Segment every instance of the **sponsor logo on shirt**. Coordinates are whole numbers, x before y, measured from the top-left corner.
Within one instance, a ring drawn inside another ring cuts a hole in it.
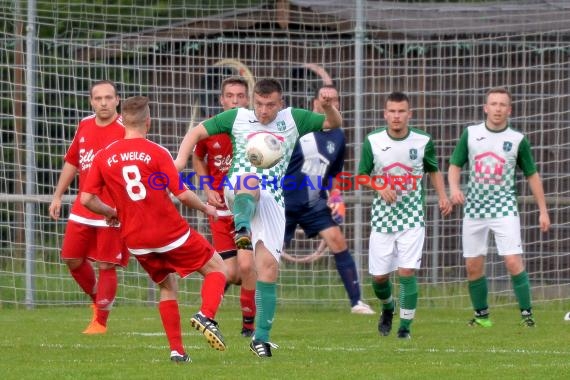
[[[503,180],[503,173],[506,160],[492,152],[485,152],[474,157],[474,173],[475,171],[474,179],[476,183],[485,184],[501,184]]]
[[[83,148],[79,150],[79,160],[80,170],[85,171],[83,170],[87,170],[91,167],[95,154],[95,153],[93,149],[88,150],[88,151]]]

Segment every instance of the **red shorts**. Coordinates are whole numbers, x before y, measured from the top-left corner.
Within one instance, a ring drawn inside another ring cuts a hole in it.
[[[123,243],[120,233],[120,229],[113,227],[97,227],[78,223],[69,219],[67,224],[62,245],[61,257],[64,259],[76,259],[87,258],[93,261],[110,263],[126,267],[129,259],[129,254]]]
[[[203,267],[212,257],[215,252],[210,243],[200,234],[192,228],[190,235],[186,241],[179,247],[167,252],[159,253],[152,253],[140,255],[134,255],[138,261],[155,283],[160,283],[171,273],[177,272],[182,278],[187,276]]]
[[[213,245],[217,252],[221,254],[232,251],[237,251],[234,239],[234,232],[235,228],[233,216],[218,216],[218,220],[214,220],[212,216],[209,216],[209,219],[211,231]]]

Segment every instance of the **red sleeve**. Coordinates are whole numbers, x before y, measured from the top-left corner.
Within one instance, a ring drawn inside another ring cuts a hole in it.
[[[199,159],[203,160],[207,153],[207,147],[206,140],[200,140],[195,146],[194,151],[194,155],[195,153]]]
[[[93,162],[91,167],[87,175],[86,180],[83,187],[83,192],[93,194],[100,194],[104,186],[104,181],[101,173],[100,164],[99,166],[100,161],[96,157]]]

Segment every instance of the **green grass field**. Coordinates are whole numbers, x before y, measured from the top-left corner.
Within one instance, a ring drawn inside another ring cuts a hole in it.
[[[225,302],[217,317],[229,348],[223,353],[210,348],[202,335],[190,328],[188,321],[196,307],[182,306],[181,311],[184,322],[184,342],[193,362],[185,365],[175,365],[169,361],[169,351],[156,307],[117,306],[111,315],[108,334],[101,336],[84,336],[80,333],[90,320],[90,310],[87,306],[39,308],[32,310],[8,308],[0,309],[0,372],[2,379],[230,379],[343,379],[349,378],[380,379],[518,379],[525,378],[558,379],[568,378],[570,371],[570,322],[562,321],[566,305],[558,304],[536,306],[537,328],[523,328],[518,325],[518,312],[512,307],[491,309],[495,327],[488,329],[466,327],[470,314],[469,310],[419,309],[412,330],[412,339],[408,341],[397,340],[394,333],[388,337],[380,337],[377,331],[377,316],[351,315],[346,308],[318,308],[314,306],[279,305],[271,339],[280,346],[269,359],[259,359],[248,351],[248,339],[239,336],[240,322],[238,305]]]

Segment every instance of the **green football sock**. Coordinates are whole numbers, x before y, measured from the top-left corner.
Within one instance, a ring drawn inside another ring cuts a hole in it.
[[[271,328],[274,318],[276,307],[276,283],[272,283],[257,281],[256,283],[255,298],[256,305],[255,328],[254,336],[256,340],[260,340],[264,342],[268,342]]]
[[[390,280],[382,283],[378,283],[374,281],[372,282],[372,286],[375,294],[378,299],[382,302],[382,310],[394,310],[394,304],[392,294],[392,284]]]
[[[246,193],[239,193],[241,194],[236,194],[234,202],[234,208],[233,208],[235,227],[236,231],[244,227],[250,231],[250,222],[254,215],[256,207],[256,203],[255,198],[253,195]]]
[[[478,279],[468,282],[468,288],[473,308],[477,312],[488,309],[488,305],[487,301],[488,293],[487,281],[485,276],[483,276]]]
[[[417,279],[415,275],[411,276],[399,276],[400,284],[400,329],[410,330],[410,326],[414,318],[417,305],[418,295]]]
[[[518,301],[521,310],[531,310],[531,297],[530,284],[528,274],[525,270],[519,274],[511,277],[515,295]]]

